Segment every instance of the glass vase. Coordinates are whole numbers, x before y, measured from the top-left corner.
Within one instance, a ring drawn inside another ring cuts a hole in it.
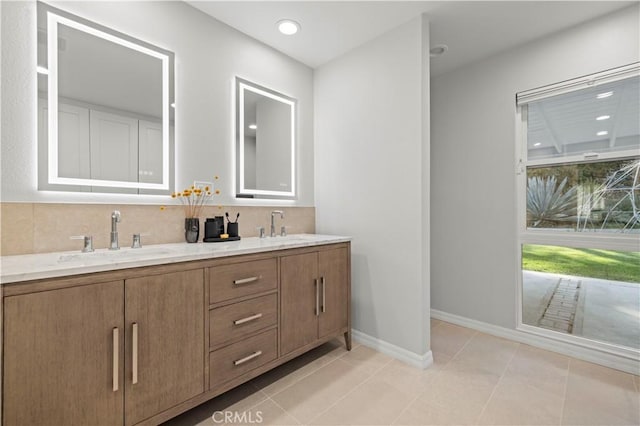
[[[187,243],[197,243],[199,236],[199,218],[185,218],[185,239]]]

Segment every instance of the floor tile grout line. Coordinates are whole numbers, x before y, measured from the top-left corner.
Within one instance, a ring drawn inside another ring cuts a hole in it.
[[[283,410],[283,412],[293,418],[298,424],[299,425],[303,425],[304,423],[302,422],[296,417],[291,413],[288,411],[283,407],[276,401],[270,397],[269,396],[269,400],[270,400],[278,407]]]
[[[269,395],[268,395],[254,384],[255,383],[249,382],[248,383],[252,386],[260,393],[265,397],[263,399],[253,404],[246,408],[243,412],[246,412],[251,410],[262,403],[268,399],[269,399]]]
[[[391,357],[387,362],[376,370],[368,377],[349,391],[347,392],[332,404],[330,405],[310,420],[309,424],[313,423],[313,421],[319,418],[324,414],[343,400],[349,395],[369,381],[379,372],[394,360]],[[346,361],[344,362],[353,367],[358,367]]]
[[[571,357],[568,357],[567,370],[566,378],[565,383],[562,401],[562,406],[560,414],[560,418],[559,425],[563,425],[564,414],[566,403],[567,397],[568,385],[570,374],[571,365],[572,361]]]
[[[531,384],[527,381],[522,381],[519,385],[523,387],[529,389],[529,391],[537,392],[541,392],[545,394],[551,393],[546,391],[545,391],[540,388],[535,386]],[[519,344],[518,348],[516,350],[516,357],[520,349],[524,346],[526,346],[526,344]],[[507,365],[507,370],[505,370],[505,374],[509,373],[508,372],[508,368],[511,363],[511,360]],[[518,378],[516,374],[514,378]]]
[[[446,363],[446,364],[443,368],[439,370],[434,373],[434,377],[432,377],[430,381],[436,380],[438,376],[443,375],[445,370],[449,369],[451,363],[467,346],[474,337],[480,333],[478,331],[469,329],[473,332],[459,350],[454,353]],[[422,394],[427,391],[421,391],[416,397],[412,402],[412,403],[416,401]],[[409,408],[407,405],[401,414]],[[441,407],[441,404],[435,403],[436,406]],[[451,324],[444,321],[441,321],[442,323]],[[394,422],[398,420],[400,416],[394,420]],[[448,356],[448,354],[444,354]]]
[[[451,360],[454,360],[467,346],[476,335],[480,332],[473,330],[474,332],[467,340],[461,348],[452,356],[450,361],[447,363],[447,368]]]
[[[442,369],[440,369],[434,372],[433,377],[428,381],[433,382],[438,376],[443,374],[443,370],[446,369],[449,364],[455,357],[458,353],[463,350],[468,343],[476,333],[472,334],[459,351],[454,354],[445,364]],[[411,401],[400,413],[391,423],[393,426],[402,416],[420,397],[422,395],[427,391],[425,390],[422,391],[417,393],[417,394]],[[440,325],[446,322],[442,321]]]
[[[268,395],[270,398],[279,394],[292,386],[296,384],[300,381],[323,368],[331,364],[346,354],[344,354],[334,357],[332,357],[333,359],[326,363],[311,371],[307,374],[305,374],[272,395]]]
[[[396,417],[390,424],[391,425],[395,425],[396,423],[409,408],[418,400],[420,396],[426,392],[426,390],[424,390],[420,392],[417,392],[416,396],[412,399],[410,401],[406,407],[402,409],[400,413]],[[437,373],[433,375],[435,376]],[[433,380],[433,378],[430,379]]]
[[[431,327],[431,331],[445,323],[444,321],[435,319],[439,322],[435,325],[436,326]],[[433,317],[430,317],[430,326],[432,323]]]
[[[392,362],[393,362],[393,358],[390,358],[387,362],[376,370],[372,372],[370,376],[357,385],[352,389],[346,393],[323,411],[313,418],[311,419],[311,423],[312,422],[328,411],[330,409],[335,406],[349,395],[369,381],[379,372]],[[358,367],[346,361],[343,361],[353,367]]]
[[[512,363],[516,356],[517,352],[521,345],[522,344],[518,343],[511,357],[505,366],[496,384],[495,384],[489,397],[485,403],[479,415],[476,417],[475,424],[478,424],[480,420],[485,412],[495,393],[498,387],[502,381],[507,371],[510,364]]]

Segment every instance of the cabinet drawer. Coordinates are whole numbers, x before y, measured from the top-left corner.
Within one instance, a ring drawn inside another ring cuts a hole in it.
[[[210,332],[210,347],[212,347],[241,338],[259,330],[277,324],[277,294],[272,294],[214,309],[209,312]]]
[[[275,258],[256,261],[232,264],[213,267],[209,269],[210,295],[210,303],[216,303],[239,297],[245,296],[270,290],[277,288],[277,263]]]
[[[276,359],[277,355],[277,329],[274,328],[258,335],[210,353],[209,358],[210,365],[209,369],[210,373],[210,387],[213,388],[218,385],[224,383],[249,371]]]

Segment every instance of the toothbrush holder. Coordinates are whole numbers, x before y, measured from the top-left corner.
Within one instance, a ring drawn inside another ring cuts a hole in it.
[[[236,222],[228,222],[227,225],[227,233],[229,236],[230,237],[236,237],[240,236],[238,234],[238,223]]]

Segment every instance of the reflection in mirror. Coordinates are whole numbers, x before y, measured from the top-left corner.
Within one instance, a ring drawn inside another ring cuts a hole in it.
[[[46,190],[165,194],[173,191],[173,53],[38,2],[38,81],[39,189]]]
[[[296,196],[295,189],[295,141],[296,123],[295,100],[272,90],[236,77],[236,164],[237,198],[281,198],[290,199]]]

